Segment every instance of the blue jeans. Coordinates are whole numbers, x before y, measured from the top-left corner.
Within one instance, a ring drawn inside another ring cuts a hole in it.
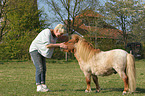
[[[36,80],[36,85],[45,84],[45,80],[46,68],[46,58],[41,55],[37,50],[30,52],[31,58],[35,66],[36,70],[35,76]]]

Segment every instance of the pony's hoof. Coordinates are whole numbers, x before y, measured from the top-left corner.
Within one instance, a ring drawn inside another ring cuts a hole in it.
[[[96,93],[99,93],[101,91],[97,90],[96,89]]]
[[[123,91],[122,95],[126,95],[128,93],[125,91]]]
[[[90,93],[91,91],[92,90],[87,90],[86,88],[85,93]]]

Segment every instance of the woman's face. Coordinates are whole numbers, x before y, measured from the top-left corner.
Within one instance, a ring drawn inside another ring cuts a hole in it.
[[[63,35],[63,32],[58,32],[58,30],[57,30],[53,32],[55,33],[53,34],[55,34],[57,38]]]

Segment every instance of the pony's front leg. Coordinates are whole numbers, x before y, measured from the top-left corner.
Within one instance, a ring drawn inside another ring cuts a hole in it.
[[[98,81],[98,77],[96,75],[92,75],[93,80],[96,86],[96,93],[100,92],[100,87]]]
[[[87,87],[87,89],[85,91],[86,93],[91,92],[91,85],[90,87],[91,79],[91,73],[85,72],[84,73],[86,79]]]

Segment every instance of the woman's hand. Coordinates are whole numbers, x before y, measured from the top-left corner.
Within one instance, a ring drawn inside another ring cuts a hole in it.
[[[66,49],[67,47],[68,46],[63,43],[60,43],[60,48],[62,48]]]

